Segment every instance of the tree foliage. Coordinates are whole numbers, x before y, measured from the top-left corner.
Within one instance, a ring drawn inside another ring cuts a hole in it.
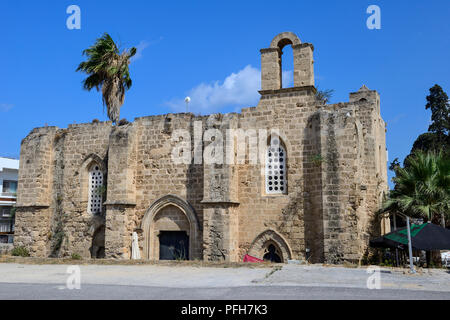
[[[431,111],[432,115],[431,116],[432,123],[429,127],[429,131],[419,136],[415,142],[412,149],[411,154],[417,151],[423,151],[427,152],[430,151],[437,152],[442,151],[450,156],[450,106],[447,94],[444,91],[440,86],[437,84],[430,89],[430,93],[427,99],[426,109]]]
[[[395,186],[384,203],[381,212],[399,212],[412,217],[422,218],[428,221],[445,224],[444,219],[449,217],[450,213],[450,158],[446,156],[442,152],[438,153],[417,151],[407,159],[404,167],[393,164],[392,166],[397,176],[393,179]]]
[[[448,135],[450,132],[450,107],[448,95],[444,91],[440,86],[436,84],[435,86],[430,89],[430,94],[427,98],[427,102],[426,109],[430,109],[432,113],[432,123],[429,128],[429,131],[437,134],[441,136]]]
[[[130,60],[138,51],[134,47],[121,53],[119,49],[109,34],[105,33],[101,38],[97,39],[94,45],[82,52],[87,56],[87,61],[81,62],[76,71],[87,73],[88,77],[83,82],[84,89],[89,91],[95,88],[99,91],[102,90],[102,95],[103,105],[106,106],[109,119],[114,123],[118,122],[120,118],[120,109],[124,102],[125,96],[125,91],[130,89],[132,85],[132,81],[130,76],[129,69]]]
[[[315,96],[317,101],[323,104],[327,104],[331,99],[334,93],[334,90],[330,89],[322,90],[318,89],[316,92]]]
[[[450,109],[447,95],[438,84],[430,89],[430,94],[427,98],[426,109],[432,112],[432,122],[427,133],[420,135],[414,143],[411,153],[406,157],[402,167],[397,157],[388,168],[397,175],[392,179],[395,185],[384,202],[381,212],[397,212],[429,221],[445,225],[445,219],[449,219],[450,211],[450,150],[449,123]]]

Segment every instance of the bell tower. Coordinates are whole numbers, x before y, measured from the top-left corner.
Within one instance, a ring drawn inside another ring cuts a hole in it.
[[[270,91],[282,89],[282,62],[283,48],[287,45],[291,45],[293,50],[294,62],[294,87],[314,87],[315,83],[314,78],[314,63],[313,54],[314,48],[312,44],[306,43],[302,43],[298,37],[293,32],[282,32],[273,39],[269,48],[263,49],[261,51],[261,55],[262,61],[261,65],[262,87],[262,91]]]

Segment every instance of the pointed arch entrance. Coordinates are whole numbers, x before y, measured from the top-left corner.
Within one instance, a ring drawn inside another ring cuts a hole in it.
[[[258,235],[251,245],[248,254],[255,257],[277,263],[287,263],[292,257],[292,252],[289,246],[284,238],[274,230],[267,230],[262,233]]]
[[[172,195],[168,195],[154,202],[147,211],[144,217],[141,227],[144,233],[144,258],[151,260],[172,260],[177,259],[186,260],[200,258],[199,234],[200,230],[200,226],[194,209],[184,200],[177,196]]]

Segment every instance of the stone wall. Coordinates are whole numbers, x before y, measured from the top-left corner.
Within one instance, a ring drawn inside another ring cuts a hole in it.
[[[313,66],[313,45],[303,44],[293,33],[283,33],[273,40],[270,48],[262,50],[262,88],[259,106],[244,109],[239,113],[198,116],[191,114],[171,114],[138,118],[132,123],[114,128],[110,122],[72,125],[65,129],[50,127],[36,129],[22,142],[15,244],[26,246],[34,256],[68,256],[74,252],[86,257],[102,255],[92,253],[103,251],[108,258],[131,259],[132,232],[137,232],[144,259],[159,259],[158,233],[162,231],[185,231],[190,235],[190,259],[241,261],[245,253],[263,257],[269,244],[274,245],[282,260],[309,258],[311,262],[324,262],[360,261],[367,252],[368,238],[378,232],[375,213],[387,188],[385,124],[380,115],[380,99],[378,93],[363,86],[359,91],[351,94],[349,102],[324,106],[316,100]],[[287,154],[287,192],[283,194],[265,194],[265,158],[271,135],[278,136]],[[93,165],[100,168],[105,181],[102,212],[93,215],[87,212],[88,201],[89,171]],[[281,89],[281,64],[282,48],[292,44],[294,51],[294,88]],[[212,164],[201,160],[217,146],[231,152],[220,162]],[[239,140],[257,142],[243,156],[240,152]],[[195,161],[186,163],[174,161],[173,156],[193,156]],[[227,129],[241,130],[237,136],[227,136]],[[179,148],[180,144],[191,148],[192,152]],[[201,145],[195,138],[205,139]],[[249,155],[257,153],[256,161]]]
[[[261,234],[269,230],[273,230],[280,233],[289,241],[289,245],[292,249],[292,258],[304,260],[305,243],[304,208],[305,202],[303,164],[303,146],[304,129],[309,116],[315,107],[315,90],[308,88],[299,88],[295,89],[283,89],[278,93],[264,93],[259,104],[256,108],[243,109],[240,121],[240,127],[246,128],[267,129],[269,136],[272,129],[278,132],[282,143],[285,147],[287,154],[287,170],[288,190],[287,194],[273,195],[266,194],[265,189],[264,168],[265,158],[260,159],[263,165],[239,165],[239,227],[240,256],[246,253],[256,238]],[[266,144],[264,147],[268,146],[267,141],[259,141]]]
[[[53,148],[56,137],[57,128],[52,127],[34,129],[22,142],[21,155],[21,161],[19,171],[18,199],[16,206],[15,245],[27,247],[32,255],[39,256],[48,256],[50,249],[49,240],[51,237],[51,226],[53,206],[52,195],[54,190],[52,180],[54,168],[53,164],[54,158]]]
[[[13,244],[2,244],[4,243],[0,244],[0,256],[2,255],[6,255],[10,253],[13,249]]]

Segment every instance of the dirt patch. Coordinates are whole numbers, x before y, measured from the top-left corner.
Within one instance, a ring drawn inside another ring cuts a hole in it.
[[[252,283],[261,283],[268,279],[269,278],[274,274],[279,271],[283,269],[283,267],[284,266],[278,265],[272,267],[272,270],[271,270],[265,275],[263,279],[258,279],[252,280]]]

